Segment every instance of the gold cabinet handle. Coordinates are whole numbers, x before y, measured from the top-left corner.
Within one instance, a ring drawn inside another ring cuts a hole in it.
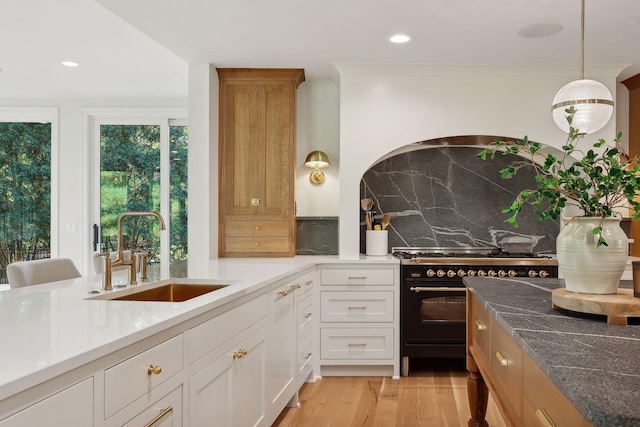
[[[366,305],[364,306],[348,306],[349,311],[350,310],[354,310],[357,309],[366,310],[367,306]]]
[[[288,291],[283,291],[285,290],[277,292],[277,294],[283,297],[288,295]]]
[[[309,285],[314,282],[313,281],[313,280],[309,280],[305,282],[304,285]]]
[[[350,280],[357,279],[363,279],[363,280],[367,278],[366,274],[365,276],[348,276],[349,281]]]
[[[294,284],[296,285],[291,285],[289,286],[291,290],[295,290],[301,288],[301,285],[299,284]]]
[[[149,423],[144,426],[146,427],[151,427],[157,423],[164,417],[168,414],[172,412],[173,410],[172,406],[170,406],[164,409],[161,409],[161,413],[150,422]]]
[[[366,345],[366,343],[347,343],[348,347],[357,347],[355,346],[361,347],[365,347]]]
[[[536,415],[541,424],[545,427],[556,427],[556,425],[553,421],[549,414],[548,414],[544,408],[540,408],[536,410]]]
[[[476,320],[475,323],[478,330],[483,331],[487,329],[487,326],[479,320]]]
[[[256,225],[255,230],[260,230],[260,228],[261,227],[257,226]]]
[[[509,360],[505,354],[501,351],[497,351],[496,353],[496,357],[498,360],[501,366],[509,366]]]
[[[259,243],[255,243],[255,246],[259,246],[260,244]]]
[[[246,355],[247,355],[248,351],[244,349],[239,349],[233,353],[233,358],[236,359],[240,359]]]
[[[154,374],[159,375],[162,371],[161,365],[160,367],[159,365],[157,366],[149,365],[147,369],[147,374],[150,375]]]
[[[306,313],[302,316],[306,319],[310,318],[312,315],[312,313]]]

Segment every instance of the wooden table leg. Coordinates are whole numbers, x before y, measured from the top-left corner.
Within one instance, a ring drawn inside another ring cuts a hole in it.
[[[470,408],[471,416],[468,422],[468,427],[489,427],[489,425],[485,418],[487,409],[489,393],[483,378],[472,356],[468,355],[467,358],[467,369],[469,373],[467,380],[468,398]]]

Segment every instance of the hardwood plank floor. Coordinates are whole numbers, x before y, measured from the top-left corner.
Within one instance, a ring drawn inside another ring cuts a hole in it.
[[[324,377],[314,383],[305,384],[299,394],[300,408],[286,408],[271,427],[466,427],[470,413],[467,399],[466,374],[463,362],[434,360],[422,364],[417,370],[411,370],[409,376],[394,380],[388,377]],[[490,397],[486,419],[491,427],[506,427],[494,402]]]

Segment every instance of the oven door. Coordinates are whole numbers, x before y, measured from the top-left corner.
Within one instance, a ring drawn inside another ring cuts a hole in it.
[[[464,344],[466,339],[466,289],[462,284],[440,283],[434,281],[424,285],[404,284],[402,292],[402,328],[405,344]]]

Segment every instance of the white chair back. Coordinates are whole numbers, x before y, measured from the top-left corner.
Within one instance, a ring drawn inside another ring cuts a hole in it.
[[[54,258],[38,260],[17,262],[7,265],[7,274],[10,287],[15,288],[45,283],[74,278],[81,277],[80,273],[75,266],[72,260],[67,258]]]

